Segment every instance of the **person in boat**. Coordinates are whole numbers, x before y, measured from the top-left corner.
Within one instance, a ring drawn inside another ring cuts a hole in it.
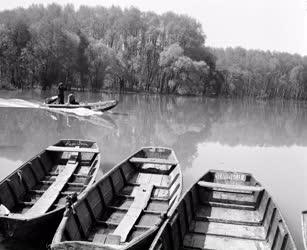
[[[58,85],[58,103],[60,104],[64,104],[64,91],[67,90],[67,89],[63,83],[61,81]]]
[[[68,104],[72,104],[77,105],[80,103],[75,100],[75,95],[72,93],[68,95]]]

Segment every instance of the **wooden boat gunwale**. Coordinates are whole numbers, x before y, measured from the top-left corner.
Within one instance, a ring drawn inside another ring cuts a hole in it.
[[[188,189],[184,193],[181,197],[177,204],[168,214],[167,219],[159,229],[155,236],[155,237],[150,246],[148,250],[158,250],[156,249],[170,250],[170,248],[165,248],[161,242],[161,238],[165,230],[169,235],[170,231],[166,228],[171,226],[172,220],[176,221],[180,223],[177,217],[178,217],[180,213],[178,210],[178,208],[182,202],[186,202],[186,197],[191,195],[190,199],[192,199],[192,188],[198,185],[198,181],[199,183],[207,173],[212,172],[218,172],[237,173],[252,176],[256,182],[254,187],[263,187],[263,192],[267,192],[269,196],[277,211],[279,211],[279,215],[282,221],[283,221],[283,225],[288,233],[288,236],[293,245],[293,250],[297,249],[291,233],[280,209],[273,199],[269,192],[265,189],[258,180],[253,177],[253,174],[245,172],[237,171],[232,171],[217,169],[210,169],[204,173],[199,179],[190,185]],[[306,214],[306,225],[307,223],[307,210],[302,212],[302,215]],[[307,249],[307,242],[305,239],[304,243],[305,245],[305,249]],[[305,232],[306,232],[305,238],[307,239],[307,227]],[[304,226],[303,228],[303,239],[304,237]],[[178,237],[181,238],[181,235]],[[303,224],[303,219],[302,222]]]
[[[25,214],[15,213],[11,212],[7,215],[8,214],[0,214],[0,220],[2,219],[10,221],[16,221],[22,223],[30,223],[53,215],[65,210],[65,206],[57,207],[51,210],[39,215],[35,216],[29,216],[29,217]],[[99,152],[93,154],[93,158],[91,164],[89,165],[89,169],[88,176],[91,176],[88,182],[84,188],[80,190],[78,196],[85,192],[95,182],[97,174],[98,173],[101,159],[101,156]],[[8,175],[4,179],[0,181],[0,185],[9,180],[14,175],[19,173],[23,168],[36,159],[41,155],[48,151],[48,147],[47,147],[32,157],[28,160],[24,161],[21,165]],[[93,147],[99,151],[99,147],[95,141],[79,139],[61,139],[56,143],[52,145],[57,145],[64,142],[79,142],[90,143]],[[59,152],[66,152],[64,150]]]
[[[80,249],[87,249],[87,247],[92,246],[94,250],[96,246],[97,247],[101,247],[101,249],[129,249],[158,230],[161,225],[163,225],[162,219],[159,224],[154,226],[139,236],[129,242],[122,245],[111,245],[95,242],[83,241],[79,240],[61,241],[61,238],[64,232],[68,218],[73,211],[70,209],[66,209],[62,220],[55,234],[50,247],[52,249],[59,247],[59,248],[72,246],[76,247],[76,245],[80,246]],[[109,171],[98,181],[93,185],[92,185],[91,189],[95,189],[104,179],[111,178],[111,176],[114,172],[119,171],[120,166],[127,162],[132,158],[139,152],[143,150],[154,148],[162,148],[166,150],[169,150],[175,159],[177,165],[175,166],[179,168],[179,177],[174,179],[180,179],[179,191],[179,195],[169,207],[167,212],[165,214],[166,218],[171,209],[173,209],[180,199],[182,190],[182,181],[183,177],[177,157],[173,149],[167,147],[151,146],[144,146],[130,154],[125,158],[117,164]],[[87,193],[83,193],[75,204],[75,205],[80,202],[87,198]],[[172,195],[169,199],[171,200],[176,192],[176,190],[174,190]],[[169,184],[172,185],[172,183]]]

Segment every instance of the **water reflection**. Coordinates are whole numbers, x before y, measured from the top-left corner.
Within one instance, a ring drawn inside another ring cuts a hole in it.
[[[58,132],[60,132],[66,128],[64,127],[71,127],[71,123],[72,124],[76,121],[80,122],[85,122],[90,123],[97,126],[102,127],[113,130],[118,129],[117,125],[114,121],[110,115],[106,114],[98,115],[82,116],[75,114],[69,113],[62,111],[58,111],[55,109],[51,111],[48,111],[50,116],[53,120],[58,120]]]
[[[275,101],[261,102],[250,100],[232,100],[140,95],[104,95],[104,99],[119,99],[119,104],[115,109],[99,117],[83,117],[58,113],[51,113],[47,110],[11,108],[0,108],[0,146],[0,166],[8,166],[6,173],[17,167],[20,162],[28,159],[43,148],[62,138],[73,138],[88,139],[97,141],[102,153],[102,171],[106,172],[118,162],[135,150],[143,146],[152,145],[166,146],[174,148],[184,173],[185,188],[210,168],[234,169],[252,173],[267,188],[279,205],[286,218],[300,250],[302,246],[300,227],[300,211],[307,208],[306,193],[304,189],[304,182],[307,176],[304,166],[306,162],[307,138],[307,125],[306,103],[302,102],[289,102]],[[78,100],[97,101],[102,94],[84,94],[78,93]],[[37,101],[41,100],[42,94],[19,93],[18,97]],[[9,165],[4,161],[16,162]],[[6,146],[13,147],[5,149]],[[0,173],[3,178],[4,173]]]

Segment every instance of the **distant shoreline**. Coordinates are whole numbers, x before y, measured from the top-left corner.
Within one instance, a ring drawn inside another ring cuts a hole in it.
[[[218,99],[241,100],[247,100],[264,102],[271,101],[279,101],[283,102],[284,101],[303,102],[307,101],[307,99],[297,99],[291,98],[273,97],[269,98],[265,97],[251,96],[242,96],[238,97],[228,96],[220,96],[216,97],[199,95],[185,94],[184,95],[173,93],[160,93],[140,91],[133,91],[129,90],[120,92],[120,91],[104,89],[100,90],[96,90],[94,91],[89,89],[81,90],[81,88],[73,88],[66,91],[65,95],[71,92],[80,93],[90,93],[94,94],[97,93],[113,95],[142,95],[159,96],[163,96],[168,97],[166,96],[180,97],[201,98]],[[54,89],[43,90],[39,88],[25,88],[21,89],[13,88],[10,89],[0,88],[0,94],[2,90],[3,91],[7,91],[11,93],[18,92],[24,92],[39,91],[39,93],[46,95],[46,93],[50,93],[50,96],[56,95],[58,90]]]

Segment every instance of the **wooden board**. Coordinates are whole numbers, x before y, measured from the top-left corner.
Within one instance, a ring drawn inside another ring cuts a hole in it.
[[[47,212],[49,208],[50,208],[57,198],[61,191],[64,187],[74,172],[79,163],[77,162],[71,162],[69,160],[62,172],[60,172],[55,181],[45,192],[35,204],[27,211],[25,215],[28,217],[38,216],[43,214]]]
[[[260,225],[263,219],[263,214],[259,213],[259,211],[257,210],[252,210],[229,208],[219,207],[207,206],[201,205],[201,207],[200,205],[195,213],[195,218],[196,220],[211,221],[216,221],[226,223],[234,223],[238,222],[250,225]]]
[[[99,150],[94,148],[95,149],[91,148],[87,148],[73,147],[66,147],[54,146],[50,146],[45,150],[49,151],[62,152],[73,152],[90,153],[99,153]]]
[[[219,236],[209,235],[193,234],[189,233],[185,235],[183,243],[185,248],[190,249],[219,249],[236,250],[240,249],[257,250],[261,249],[263,250],[267,250],[271,249],[270,245],[265,241],[241,240],[243,239],[232,238]]]
[[[199,180],[198,185],[202,187],[213,188],[218,188],[234,190],[241,191],[248,191],[259,192],[264,190],[264,188],[263,187],[255,186],[248,186],[238,185],[240,186],[224,184],[210,182],[200,181]]]
[[[121,240],[119,241],[124,242],[125,242],[129,233],[133,227],[142,212],[146,207],[150,199],[153,188],[153,184],[148,186],[143,185],[139,187],[138,186],[138,190],[135,194],[135,198],[128,211],[115,230],[112,235],[114,235],[119,236]]]
[[[134,157],[128,160],[132,163],[149,163],[153,164],[168,165],[176,165],[179,163],[175,161],[171,161],[166,159],[150,158],[142,158]]]
[[[226,237],[239,238],[245,237],[244,238],[244,239],[255,240],[260,240],[265,241],[266,239],[266,231],[264,227],[262,226],[258,226],[240,225],[224,223],[213,222],[201,221],[195,221],[193,220],[190,224],[189,231],[194,233],[208,235],[222,235]]]

